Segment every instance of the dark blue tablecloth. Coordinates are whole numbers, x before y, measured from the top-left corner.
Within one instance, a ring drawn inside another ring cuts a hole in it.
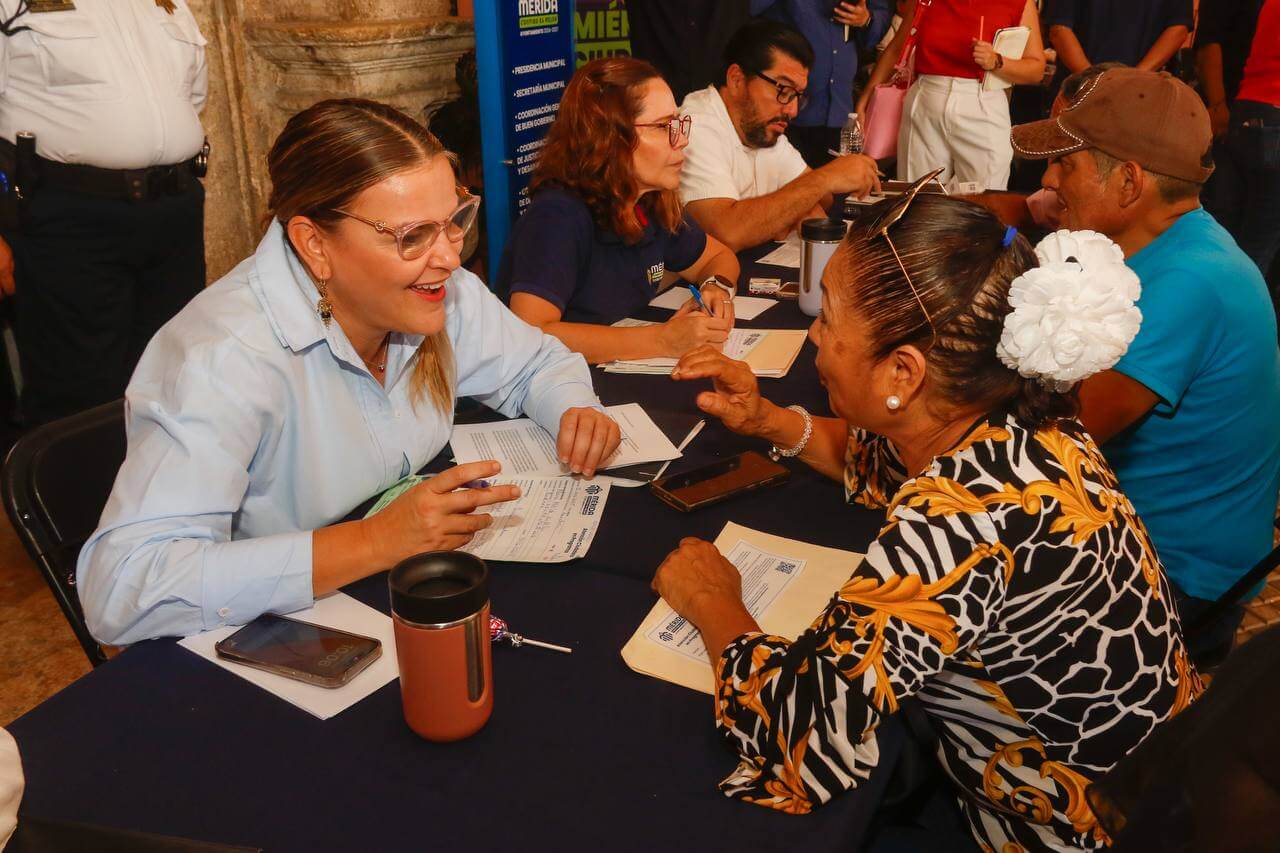
[[[392,683],[336,717],[322,722],[165,640],[139,643],[11,724],[28,774],[24,813],[283,851],[358,850],[657,851],[846,851],[858,849],[905,735],[893,719],[879,731],[883,765],[862,788],[807,816],[787,816],[725,798],[715,788],[736,760],[714,731],[711,697],[633,673],[622,662],[619,651],[655,601],[647,583],[660,560],[684,534],[713,539],[728,519],[763,531],[852,550],[864,548],[882,521],[878,514],[843,506],[839,486],[796,464],[788,484],[685,515],[657,501],[645,488],[612,490],[601,529],[586,558],[562,565],[493,564],[492,609],[528,636],[573,646],[573,655],[505,646],[494,648],[495,711],[489,725],[470,740],[448,745],[426,743],[411,733],[401,717],[398,683]],[[638,401],[647,406],[688,408],[705,383],[676,383],[664,377],[612,375],[594,372],[605,403]],[[760,381],[770,398],[825,412],[825,396],[815,378],[812,345],[807,343],[788,378]],[[679,464],[691,465],[756,446],[710,422]],[[781,303],[747,326],[794,328],[807,322],[793,304]],[[386,611],[385,573],[348,586],[353,596]]]

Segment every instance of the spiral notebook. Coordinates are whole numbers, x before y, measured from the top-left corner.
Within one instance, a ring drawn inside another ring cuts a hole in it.
[[[995,51],[1006,59],[1012,59],[1017,60],[1023,58],[1030,34],[1030,28],[1023,26],[1018,26],[998,29],[992,39],[992,46]],[[993,73],[984,73],[981,86],[983,91],[999,91],[1011,88],[1013,84]]]

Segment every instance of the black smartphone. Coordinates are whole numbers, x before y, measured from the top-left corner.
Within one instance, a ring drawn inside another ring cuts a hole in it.
[[[650,484],[650,488],[660,499],[679,510],[687,512],[722,501],[738,494],[780,484],[788,479],[790,473],[787,468],[754,451],[749,451],[715,463],[665,477]]]
[[[339,687],[347,683],[381,656],[381,642],[375,639],[274,614],[267,613],[260,616],[234,633],[215,644],[215,650],[220,657],[307,683],[330,688]]]

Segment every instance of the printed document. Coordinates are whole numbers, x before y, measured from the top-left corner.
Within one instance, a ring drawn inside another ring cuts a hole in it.
[[[801,245],[801,240],[797,233],[792,233],[779,247],[759,259],[759,263],[764,264],[799,269],[802,260]]]
[[[756,376],[764,378],[781,378],[787,374],[803,346],[808,334],[803,330],[767,330],[734,328],[722,350],[727,357],[747,362]],[[607,372],[633,374],[670,375],[679,359],[671,358],[650,358],[602,363],[600,367]],[[627,318],[612,324],[617,327],[651,325],[648,321]]]
[[[741,572],[743,601],[751,615],[758,621],[790,583],[801,576],[806,563],[803,559],[782,556],[764,551],[740,539],[724,556]],[[709,666],[710,661],[697,628],[672,610],[671,618],[660,621],[646,634],[646,638],[664,648]]]
[[[777,304],[776,300],[767,298],[738,295],[733,301],[735,319],[747,321],[754,319],[769,308]],[[691,297],[689,289],[678,286],[672,286],[647,304],[651,307],[674,311],[682,307]]]
[[[568,468],[560,463],[556,451],[555,439],[540,426],[528,418],[487,423],[455,426],[451,439],[455,461],[459,464],[492,459],[501,463],[503,476],[560,476],[569,474]],[[631,403],[605,408],[621,429],[621,442],[618,450],[601,468],[611,468],[680,458],[681,454],[639,404]]]
[[[793,639],[807,629],[853,573],[863,555],[775,536],[728,522],[714,544],[742,574],[743,603],[765,632]],[[664,601],[660,599],[621,651],[625,662],[635,671],[710,694],[714,692],[713,667],[698,631]]]
[[[515,500],[483,507],[476,511],[493,515],[493,524],[475,535],[471,542],[459,549],[487,560],[540,563],[564,562],[582,556],[587,552],[599,526],[610,487],[608,482],[561,477],[516,477],[500,476],[487,481],[492,485],[517,484],[522,495]],[[384,493],[365,516],[370,517],[383,509],[394,499],[426,478],[414,475],[399,482]]]
[[[480,510],[494,516],[492,525],[476,534],[472,541],[459,549],[486,560],[539,563],[563,562],[582,556],[587,552],[599,526],[610,488],[608,483],[564,477],[499,477],[493,484],[513,484],[520,487],[522,496],[514,501],[491,505]]]

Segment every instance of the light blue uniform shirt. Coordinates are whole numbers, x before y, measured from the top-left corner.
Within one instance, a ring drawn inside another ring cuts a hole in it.
[[[389,345],[385,388],[371,376],[336,321],[325,327],[314,308],[319,294],[274,222],[253,256],[203,292],[159,331],[146,350],[126,391],[128,450],[98,528],[79,555],[78,586],[89,629],[102,643],[121,644],[247,622],[264,612],[288,612],[312,604],[312,530],[337,522],[362,501],[424,465],[450,441],[453,411],[439,412],[428,398],[410,405],[410,381],[421,336],[393,334]],[[454,351],[457,396],[471,396],[507,416],[526,414],[554,435],[566,408],[598,405],[584,359],[513,315],[474,275],[460,268],[447,281],[446,330]]]
[[[1280,353],[1272,304],[1260,271],[1210,215],[1199,208],[1180,217],[1169,229],[1127,261],[1141,281],[1142,328],[1115,370],[1142,383],[1160,398],[1153,411],[1134,427],[1107,442],[1102,449],[1147,529],[1170,579],[1187,595],[1215,600],[1271,549],[1280,473]]]

